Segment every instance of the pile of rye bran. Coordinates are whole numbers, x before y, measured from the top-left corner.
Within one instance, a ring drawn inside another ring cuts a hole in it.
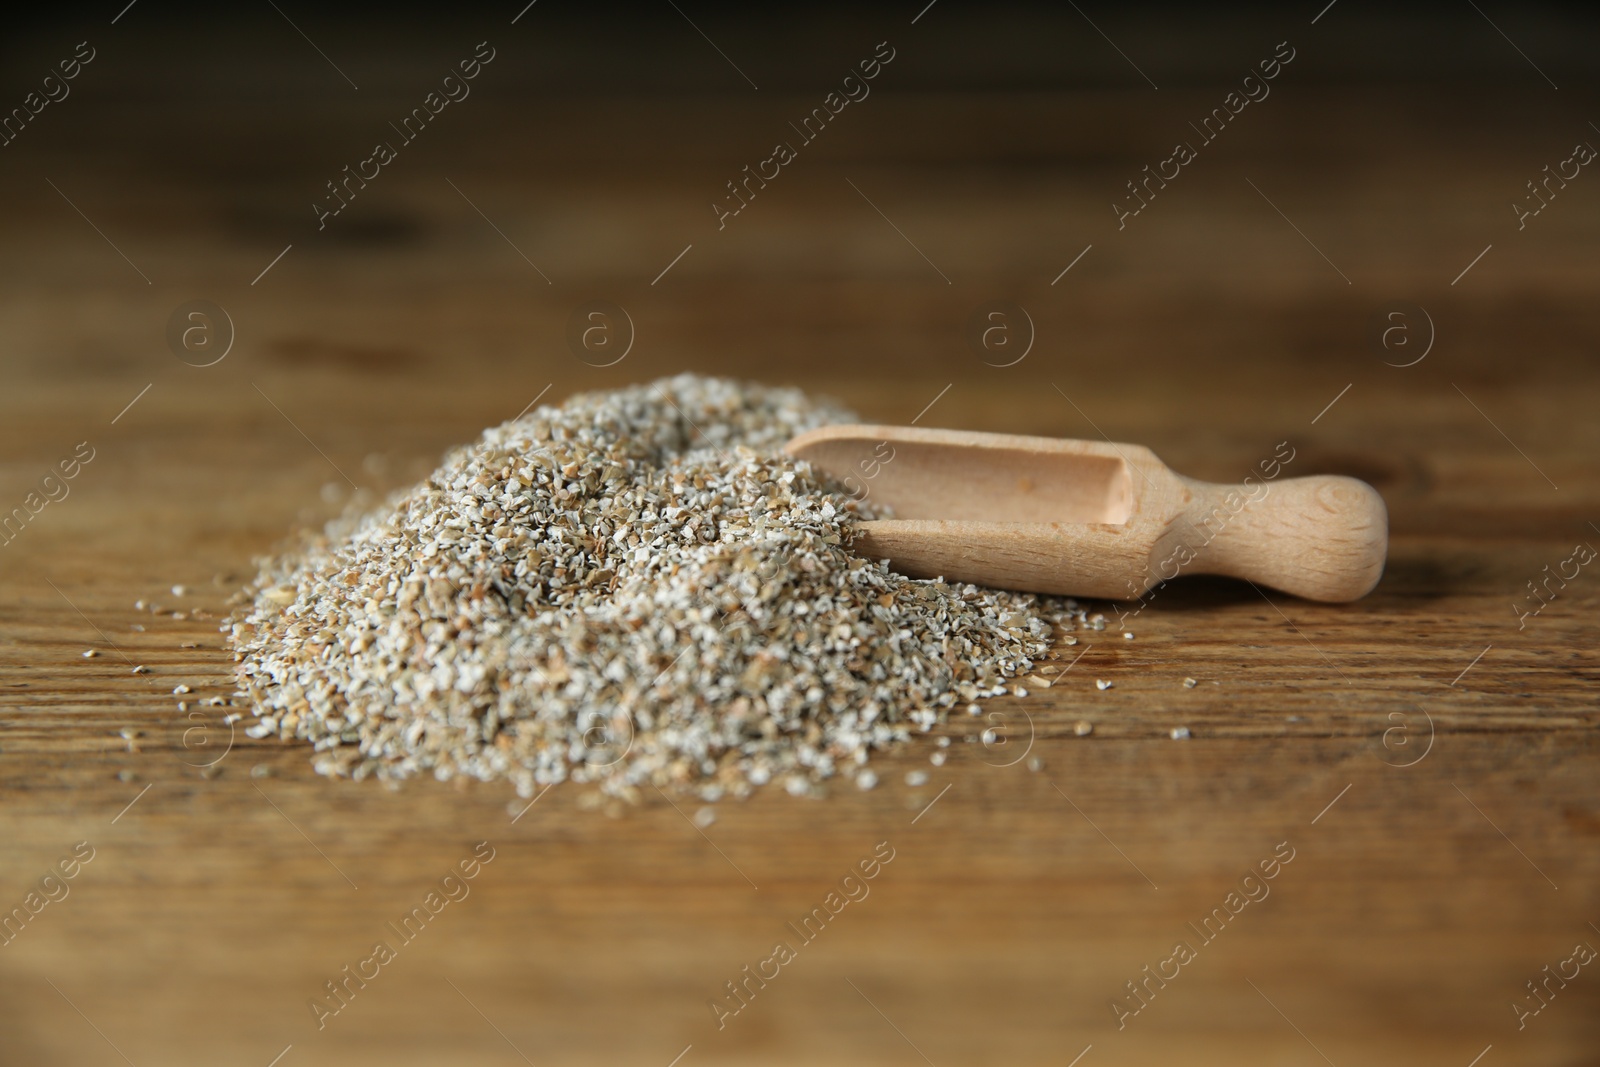
[[[684,375],[647,385],[577,396],[486,431],[475,444],[454,449],[427,481],[263,564],[249,603],[229,623],[239,680],[258,718],[250,734],[310,741],[321,773],[398,778],[429,770],[438,778],[510,779],[523,797],[553,783],[576,781],[631,801],[650,785],[715,800],[777,779],[799,796],[841,771],[870,786],[869,755],[930,727],[956,706],[1001,693],[1051,647],[1052,629],[1086,624],[1073,603],[904,576],[848,551],[852,522],[875,516],[872,508],[780,451],[787,439],[809,428],[852,420],[851,413],[793,390]]]

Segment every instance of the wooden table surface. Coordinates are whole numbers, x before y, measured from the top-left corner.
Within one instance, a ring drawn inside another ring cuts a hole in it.
[[[9,1064],[939,1064],[1253,1063],[1548,1064],[1600,1063],[1600,971],[1586,966],[1520,1022],[1513,1006],[1584,943],[1600,947],[1600,571],[1574,549],[1600,543],[1596,177],[1583,173],[1520,230],[1508,202],[1588,140],[1581,83],[1554,91],[1518,61],[1485,84],[1334,83],[1335,24],[1256,27],[1229,43],[1246,67],[1291,31],[1300,54],[1258,102],[1120,231],[1110,203],[1232,84],[1146,86],[1080,24],[1072,46],[1112,72],[1098,89],[921,90],[957,29],[933,29],[941,4],[916,27],[863,14],[828,38],[829,61],[718,39],[752,76],[787,61],[802,82],[751,89],[669,10],[658,27],[710,88],[535,91],[556,45],[522,24],[460,27],[403,46],[328,27],[320,44],[363,86],[354,92],[270,11],[191,67],[185,36],[97,23],[95,62],[0,157],[1,513],[18,506],[84,441],[94,455],[0,554],[0,909],[9,914],[80,841],[94,857],[0,949],[0,1059]],[[1352,473],[1377,485],[1391,509],[1391,562],[1377,591],[1356,605],[1320,605],[1205,578],[1174,582],[1129,620],[1055,653],[1062,680],[949,723],[879,762],[880,787],[800,801],[769,788],[697,831],[689,802],[595,812],[558,787],[527,809],[504,784],[347,782],[314,776],[306,747],[229,735],[219,708],[180,713],[173,687],[226,697],[232,664],[217,627],[257,555],[352,502],[421,478],[444,451],[528,405],[686,370],[796,384],[835,395],[872,420],[923,424],[1142,442],[1187,475],[1235,480],[1289,441],[1289,474]],[[901,53],[859,102],[720,231],[708,204],[883,37]],[[484,36],[499,50],[476,84],[321,232],[310,202]],[[723,1028],[708,1005],[883,842],[894,861]],[[321,1024],[310,1004],[484,840],[495,856],[427,928]],[[201,297],[226,308],[235,335],[226,359],[195,368],[168,348],[168,315]],[[568,316],[591,299],[626,308],[636,343],[613,367],[568,347]],[[1026,308],[1036,335],[1024,358],[971,346],[972,316],[993,300]],[[1192,930],[1273,854],[1294,856],[1213,941]],[[1140,1006],[1129,991],[1183,939],[1195,956]],[[36,32],[23,51],[42,70],[85,34]],[[1408,348],[1373,325],[1402,304]],[[946,765],[928,763],[937,734],[953,738]]]

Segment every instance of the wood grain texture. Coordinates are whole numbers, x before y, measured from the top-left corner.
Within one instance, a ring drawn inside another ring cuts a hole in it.
[[[1216,103],[1210,88],[946,96],[882,90],[720,233],[705,203],[775,129],[815,96],[572,97],[539,109],[489,81],[321,234],[307,206],[325,178],[434,72],[414,56],[363,98],[318,111],[342,84],[307,51],[308,104],[276,107],[161,83],[146,97],[118,95],[181,45],[150,38],[86,71],[82,90],[6,151],[0,237],[0,512],[17,505],[84,440],[95,456],[0,552],[0,908],[11,909],[81,840],[95,857],[0,953],[0,1059],[7,1063],[260,1064],[425,1064],[657,1064],[817,1063],[1069,1064],[1223,1063],[1468,1063],[1589,1064],[1600,1041],[1600,972],[1587,967],[1520,1031],[1510,1004],[1581,940],[1600,946],[1600,574],[1591,565],[1529,593],[1600,536],[1595,190],[1578,183],[1521,234],[1504,204],[1583,124],[1542,103],[1548,87],[1342,89],[1288,81],[1122,232],[1105,204],[1182,122]],[[1359,476],[1384,494],[1393,538],[1383,581],[1357,604],[1317,605],[1221,579],[1184,579],[1052,657],[1054,674],[883,759],[879,788],[799,801],[770,789],[697,831],[687,802],[594,812],[557,787],[529,807],[499,784],[335,782],[312,775],[306,748],[229,735],[218,710],[176,704],[229,693],[232,663],[216,629],[232,593],[288,532],[426,475],[443,451],[528,405],[689,369],[793,383],[839,396],[869,421],[926,425],[1143,443],[1186,476],[1234,483],[1287,439],[1297,451],[1284,474]],[[486,839],[496,858],[322,1028],[307,1005]],[[883,841],[895,859],[723,1027],[708,1006]],[[202,296],[228,309],[238,336],[226,360],[198,369],[169,355],[163,333],[173,308]],[[638,342],[617,366],[586,365],[564,340],[573,308],[600,298],[627,308]],[[964,340],[971,314],[997,298],[1028,308],[1038,337],[1026,360],[998,368]],[[1399,298],[1428,309],[1438,345],[1414,367],[1370,341],[1372,320]],[[1285,842],[1295,857],[1207,944],[1191,931]],[[1197,953],[1122,1029],[1111,1005],[1183,938]],[[532,60],[507,40],[502,68]],[[181,121],[149,108],[181,99]]]

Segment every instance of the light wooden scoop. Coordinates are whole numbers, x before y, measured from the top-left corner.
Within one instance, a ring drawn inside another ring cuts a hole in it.
[[[894,426],[834,425],[807,432],[790,441],[785,451],[839,480],[857,498],[888,506],[894,518],[860,522],[852,549],[913,577],[939,577],[1014,590],[1134,600],[1160,582],[1184,574],[1215,574],[1242,578],[1315,601],[1355,601],[1373,589],[1383,571],[1387,544],[1387,511],[1380,495],[1363,481],[1341,476],[1278,477],[1283,463],[1268,461],[1239,487],[1205,483],[1174,474],[1146,447],[1125,444]]]

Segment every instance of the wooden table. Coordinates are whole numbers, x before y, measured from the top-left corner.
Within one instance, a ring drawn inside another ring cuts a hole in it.
[[[472,44],[471,29],[442,34],[355,94],[291,36],[269,47],[300,62],[279,95],[246,96],[215,55],[216,98],[172,71],[184,42],[137,29],[133,17],[96,37],[102,55],[0,160],[5,510],[85,441],[94,457],[4,548],[0,703],[0,907],[11,909],[80,841],[94,857],[0,952],[0,1059],[7,1063],[261,1064],[1055,1063],[1316,1063],[1507,1064],[1592,1064],[1600,1034],[1600,972],[1587,966],[1519,1029],[1513,1004],[1584,942],[1600,947],[1598,569],[1529,591],[1600,537],[1600,383],[1593,370],[1597,179],[1584,175],[1519,232],[1507,200],[1593,130],[1533,74],[1509,87],[1328,85],[1296,66],[1120,232],[1109,202],[1227,87],[1100,89],[951,94],[894,90],[927,74],[910,35],[878,87],[720,231],[707,204],[831,83],[751,93],[706,49],[714,92],[533,97],[522,91],[541,40],[496,30],[499,56],[460,102],[319,233],[310,201]],[[176,705],[232,692],[218,622],[259,555],[300,526],[426,474],[443,450],[528,405],[686,370],[794,383],[840,396],[871,420],[926,424],[1143,442],[1184,474],[1233,480],[1290,441],[1290,474],[1354,473],[1380,488],[1394,533],[1386,578],[1362,603],[1327,607],[1203,578],[1174,582],[1131,618],[1056,654],[1061,681],[948,723],[950,762],[931,767],[932,735],[878,764],[883,785],[801,802],[770,789],[697,831],[690,803],[594,812],[559,787],[528,808],[501,785],[330,781],[312,774],[306,748],[227,735],[220,708]],[[882,841],[894,861],[723,1028],[710,1006]],[[495,858],[322,1029],[310,1004],[484,840]],[[168,351],[168,315],[198,297],[225,307],[237,336],[225,359],[201,369]],[[565,341],[573,308],[603,298],[626,308],[638,336],[622,363],[591,367]],[[994,300],[1026,308],[1036,336],[1024,359],[968,344],[972,315]],[[1210,942],[1193,930],[1274,852],[1291,856]],[[1195,954],[1167,981],[1154,974],[1182,939]],[[40,31],[36,54],[71,46]],[[975,740],[997,722],[1006,745]]]

